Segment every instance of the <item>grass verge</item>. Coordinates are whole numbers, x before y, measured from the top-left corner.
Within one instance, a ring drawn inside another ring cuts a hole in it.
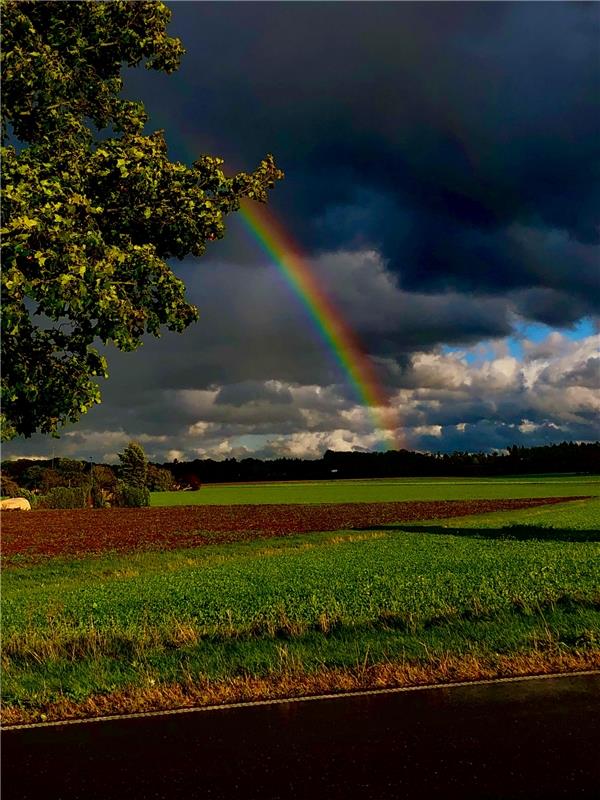
[[[235,675],[224,679],[215,680],[204,675],[170,683],[163,681],[142,685],[131,683],[108,692],[92,693],[79,700],[63,693],[38,705],[12,705],[2,708],[2,721],[4,726],[51,721],[88,718],[110,715],[217,705],[269,699],[288,698],[371,689],[404,687],[508,677],[539,675],[600,668],[600,651],[578,652],[534,650],[509,655],[491,654],[487,656],[444,654],[437,656],[431,655],[426,664],[404,660],[373,664],[364,662],[353,667],[322,667],[316,672],[306,672],[298,667],[261,676],[248,674]]]

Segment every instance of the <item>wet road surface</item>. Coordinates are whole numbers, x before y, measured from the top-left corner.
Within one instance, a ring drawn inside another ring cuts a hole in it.
[[[421,691],[297,702],[103,722],[3,731],[2,736],[2,799],[93,800],[171,798],[314,799],[484,798],[488,800],[600,797],[600,674],[528,681],[430,689]]]

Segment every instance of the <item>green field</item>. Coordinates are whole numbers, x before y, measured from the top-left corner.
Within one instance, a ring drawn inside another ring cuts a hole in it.
[[[478,659],[489,666],[500,658],[534,653],[540,664],[549,656],[593,659],[600,654],[600,498],[551,507],[386,527],[369,531],[341,531],[193,549],[55,561],[3,571],[3,701],[6,707],[36,714],[48,712],[56,702],[84,703],[89,697],[136,691],[258,678],[273,681],[285,676],[310,676],[329,670],[358,671],[393,664],[435,665],[449,658]]]
[[[425,478],[367,480],[348,480],[246,484],[208,484],[194,492],[154,492],[151,497],[151,506],[161,506],[206,504],[329,503],[364,502],[396,502],[400,501],[535,498],[557,496],[600,496],[600,476],[555,476],[546,477],[474,479],[446,478],[441,479]]]

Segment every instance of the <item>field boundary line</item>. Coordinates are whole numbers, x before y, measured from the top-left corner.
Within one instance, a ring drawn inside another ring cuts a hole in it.
[[[510,676],[469,681],[469,680],[442,683],[360,690],[283,698],[276,698],[215,705],[185,707],[173,709],[145,711],[94,717],[1,726],[1,731],[21,730],[92,723],[98,723],[161,716],[172,716],[181,714],[239,709],[254,707],[279,705],[289,703],[299,703],[348,698],[372,696],[387,694],[395,694],[444,689],[522,682],[600,675],[600,669],[533,675]]]

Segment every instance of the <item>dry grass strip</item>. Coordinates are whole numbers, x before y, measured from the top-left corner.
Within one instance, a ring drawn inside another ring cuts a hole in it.
[[[110,694],[92,696],[80,703],[64,699],[33,709],[6,707],[2,709],[2,724],[6,726],[47,721],[91,718],[109,715],[147,712],[272,699],[279,699],[362,690],[417,686],[508,677],[517,677],[596,669],[600,668],[600,651],[577,653],[536,651],[507,656],[461,657],[450,655],[434,658],[427,664],[394,661],[376,665],[343,669],[326,669],[314,674],[294,670],[262,677],[244,676],[218,681],[190,678],[186,683],[143,687],[131,686]]]

